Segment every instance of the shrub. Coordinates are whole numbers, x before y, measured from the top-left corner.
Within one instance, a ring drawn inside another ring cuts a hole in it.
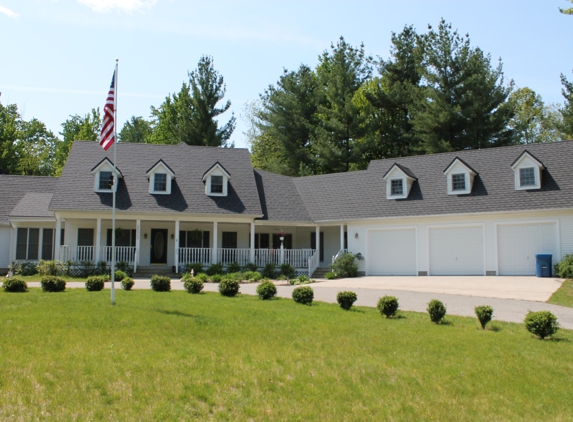
[[[554,335],[558,331],[559,327],[557,319],[551,312],[547,311],[532,312],[530,311],[526,316],[524,321],[526,329],[533,334],[537,336],[542,339]]]
[[[184,267],[185,267],[185,272],[190,274],[192,270],[193,271],[193,275],[198,275],[199,273],[203,273],[203,264],[199,262],[195,262],[197,263],[186,263]]]
[[[105,275],[110,273],[110,270],[108,269],[107,262],[102,260],[100,260],[96,265],[96,273],[99,275]]]
[[[477,317],[481,325],[482,329],[485,329],[486,325],[491,321],[493,313],[493,308],[490,306],[476,306],[474,309]]]
[[[209,278],[207,274],[203,273],[200,273],[195,275],[195,277],[199,279],[205,283],[205,282],[209,281]]]
[[[40,275],[45,276],[49,275],[50,276],[58,276],[63,274],[63,270],[61,262],[53,260],[39,260],[37,267],[37,271]]]
[[[24,262],[20,263],[18,271],[14,273],[17,274],[24,276],[28,276],[37,274],[37,267],[35,263],[25,261],[27,262]]]
[[[116,263],[115,270],[120,270],[127,274],[128,277],[132,277],[133,275],[133,268],[128,262],[124,261],[118,261],[120,262]]]
[[[362,260],[363,258],[361,254],[353,254],[349,252],[345,252],[334,261],[331,266],[332,271],[336,276],[341,278],[350,277],[357,277],[358,267],[354,260]]]
[[[156,275],[158,274],[152,276],[151,281],[151,289],[157,292],[167,292],[171,290],[171,281],[169,277],[167,276]]]
[[[242,268],[239,263],[235,261],[227,266],[227,272],[230,273],[234,273],[241,272]]]
[[[394,317],[399,307],[398,299],[393,296],[385,296],[380,298],[377,305],[377,308],[381,314],[388,318]]]
[[[219,286],[219,291],[222,295],[230,297],[236,296],[239,291],[240,286],[239,281],[227,278],[220,281]]]
[[[128,276],[125,272],[121,270],[117,270],[116,272],[115,270],[115,281],[122,281],[123,279],[128,277]]]
[[[243,276],[245,280],[252,281],[256,282],[261,280],[262,278],[262,274],[257,271],[248,271],[244,273]]]
[[[121,286],[123,290],[130,291],[134,285],[134,281],[133,279],[129,277],[126,277],[121,280]]]
[[[337,294],[337,301],[342,308],[346,310],[348,310],[352,307],[353,303],[357,300],[357,294],[351,291],[342,291]]]
[[[281,266],[281,274],[289,279],[295,277],[296,275],[294,267],[289,263],[283,263]]]
[[[293,300],[298,303],[312,305],[313,300],[314,296],[312,288],[307,286],[301,286],[303,287],[298,287],[293,290],[292,295]]]
[[[276,288],[275,284],[269,281],[264,281],[257,287],[256,291],[259,297],[259,298],[264,300],[269,299],[275,296],[277,292],[277,288]]]
[[[278,280],[283,281],[288,279],[285,275],[281,275],[277,277],[276,276],[276,280]]]
[[[87,290],[90,291],[99,291],[103,290],[105,283],[108,279],[107,276],[92,276],[87,278],[87,280],[85,284]]]
[[[295,285],[308,284],[312,282],[314,282],[314,280],[310,280],[310,278],[309,277],[305,275],[302,275],[297,278],[290,279],[289,282],[291,285]]]
[[[555,265],[555,273],[558,277],[570,279],[573,278],[573,254],[567,254],[559,263]]]
[[[210,277],[210,281],[214,283],[220,283],[222,279],[222,276],[219,274],[215,274]]]
[[[200,293],[203,289],[204,288],[204,284],[202,280],[198,278],[189,276],[189,277],[185,278],[184,281],[184,286],[187,292],[189,293],[196,294]]]
[[[16,261],[12,261],[8,266],[8,269],[11,274],[14,275],[19,275],[20,273],[20,262]]]
[[[274,279],[276,276],[276,267],[275,263],[271,262],[268,262],[263,270],[263,271],[262,275],[267,278]]]
[[[436,324],[440,323],[446,314],[446,308],[444,304],[439,300],[433,299],[428,304],[427,310],[429,314],[431,321]]]
[[[226,277],[240,282],[243,280],[243,273],[239,271],[240,272],[235,272],[227,274]]]
[[[328,272],[325,274],[325,278],[330,280],[331,279],[335,279],[337,275],[332,272]]]
[[[13,277],[15,278],[9,278],[5,279],[2,286],[5,292],[19,293],[26,292],[27,292],[27,283],[23,280],[17,277]]]
[[[60,292],[65,291],[66,283],[64,279],[58,276],[45,276],[40,280],[41,287],[44,292]]]
[[[79,262],[79,268],[80,276],[83,277],[88,277],[94,275],[96,272],[96,267],[93,261],[87,260]]]
[[[250,262],[252,263],[247,263],[243,269],[246,271],[251,271],[253,272],[258,271],[258,265],[254,263]]]
[[[206,274],[210,276],[215,275],[219,275],[223,274],[223,267],[221,263],[216,263],[218,264],[213,264],[206,270]]]

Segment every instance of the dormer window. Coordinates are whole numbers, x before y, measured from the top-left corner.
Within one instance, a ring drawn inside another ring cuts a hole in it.
[[[211,193],[223,193],[223,176],[216,175],[212,175],[211,178]]]
[[[99,174],[99,190],[103,191],[107,190],[111,191],[112,187],[112,175],[111,171],[100,171]]]
[[[546,167],[535,157],[527,151],[524,151],[511,166],[514,172],[515,184],[515,190],[533,190],[541,188],[541,184],[542,172]]]
[[[444,173],[446,177],[446,186],[448,195],[463,195],[470,194],[472,190],[474,180],[478,173],[467,163],[457,157],[456,157],[445,170]]]
[[[396,163],[387,171],[383,178],[386,182],[386,195],[387,199],[406,199],[410,192],[413,183],[417,180],[413,173],[407,168]]]
[[[163,195],[171,194],[172,183],[175,178],[175,174],[167,164],[163,160],[159,160],[156,164],[149,169],[146,174],[149,181],[149,193],[152,194],[165,194]]]
[[[106,157],[95,166],[91,171],[94,176],[94,192],[101,193],[111,193],[115,190],[116,192],[118,183],[113,183],[114,179],[117,181],[123,177],[121,171],[113,166],[110,160]]]
[[[231,176],[229,172],[218,162],[217,162],[207,170],[203,175],[202,180],[205,184],[205,191],[206,195],[211,196],[227,196],[229,183]]]

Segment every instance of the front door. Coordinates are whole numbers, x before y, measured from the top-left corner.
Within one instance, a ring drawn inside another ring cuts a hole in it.
[[[168,229],[151,229],[150,262],[152,264],[160,264],[167,265],[167,256],[168,234]]]

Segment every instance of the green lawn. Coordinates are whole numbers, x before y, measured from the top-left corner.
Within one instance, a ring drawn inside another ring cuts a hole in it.
[[[27,282],[40,282],[42,278],[42,276],[38,274],[34,274],[36,275],[29,276],[25,276],[17,275],[16,277],[20,278]],[[78,277],[64,276],[60,276],[67,282],[83,282],[85,283],[87,279],[86,277]],[[5,277],[0,277],[0,287],[3,280],[4,282]]]
[[[565,280],[561,286],[550,298],[547,302],[558,305],[569,307],[573,307],[573,280]]]
[[[118,291],[116,307],[109,305],[109,290],[91,293],[81,289],[49,294],[33,289],[25,294],[0,293],[0,420],[230,420],[346,421],[379,420],[570,420],[573,410],[573,390],[570,383],[573,370],[573,331],[561,330],[553,341],[536,340],[521,325],[495,322],[493,330],[481,331],[475,318],[448,317],[447,325],[433,326],[426,314],[402,313],[398,319],[385,320],[374,309],[360,308],[347,312],[332,304],[316,303],[310,308],[285,299],[265,301],[249,296],[226,298],[214,293],[191,295],[184,292]]]

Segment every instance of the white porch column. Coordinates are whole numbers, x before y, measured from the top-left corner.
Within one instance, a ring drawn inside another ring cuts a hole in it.
[[[211,260],[212,265],[217,263],[218,251],[218,222],[214,220],[213,225],[213,250]]]
[[[137,271],[137,266],[139,265],[140,257],[140,247],[141,243],[140,239],[141,235],[141,220],[136,220],[136,242],[135,246],[136,248],[134,260],[134,265],[133,265],[135,274]]]
[[[316,244],[316,252],[320,263],[320,226],[317,225],[315,230]]]
[[[16,248],[17,228],[14,226],[11,227],[10,236],[10,246],[9,257],[9,261],[8,265],[15,261],[16,252]]]
[[[175,265],[175,274],[179,273],[179,246],[180,242],[179,241],[179,237],[180,221],[176,219],[175,224]]]
[[[346,249],[344,247],[344,225],[341,225],[340,228],[340,250]]]
[[[97,218],[96,231],[96,235],[95,256],[95,261],[97,264],[100,260],[101,242],[101,218]],[[112,235],[114,235],[113,232]]]
[[[56,260],[60,260],[61,240],[61,218],[57,216],[56,217],[55,239],[54,252],[54,259]]]
[[[255,262],[255,226],[254,222],[251,222],[250,239],[250,262],[253,263]]]

